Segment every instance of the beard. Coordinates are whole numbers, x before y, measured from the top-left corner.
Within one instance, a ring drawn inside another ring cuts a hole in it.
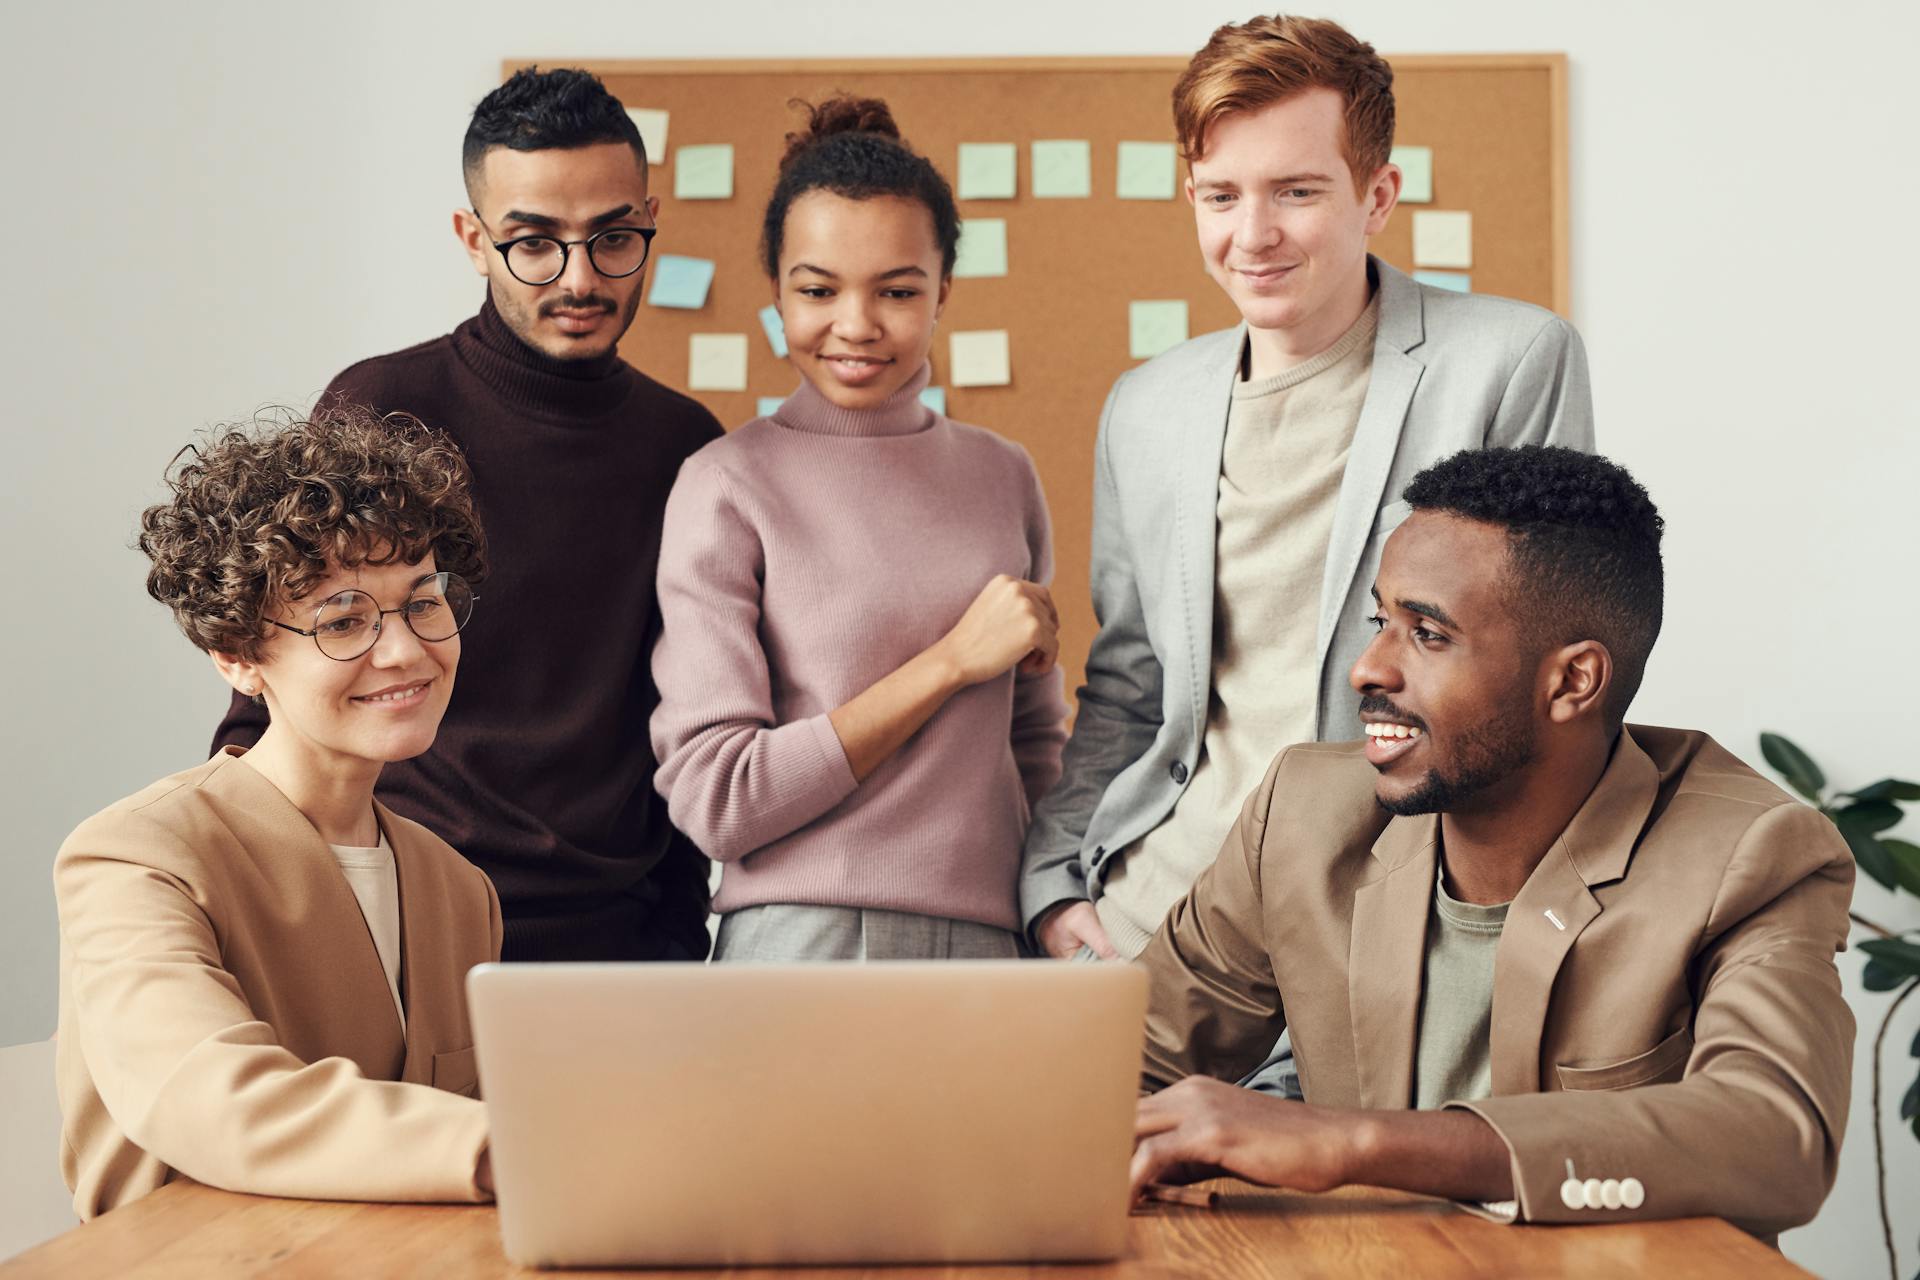
[[[1389,798],[1376,794],[1376,801],[1382,809],[1399,817],[1458,811],[1468,806],[1473,797],[1508,778],[1531,762],[1535,754],[1537,733],[1529,704],[1524,698],[1496,710],[1489,718],[1461,732],[1453,741],[1452,760],[1446,771],[1431,767],[1422,780],[1405,794]],[[1431,743],[1432,729],[1425,729]]]

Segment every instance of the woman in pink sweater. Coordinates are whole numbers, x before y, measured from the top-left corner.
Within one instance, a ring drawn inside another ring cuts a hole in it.
[[[684,464],[666,510],[659,574],[663,630],[652,660],[661,700],[651,722],[659,788],[676,824],[725,867],[715,906],[722,915],[716,954],[722,960],[989,958],[1021,954],[1015,884],[1030,806],[1058,778],[1064,729],[1046,504],[1030,459],[1018,446],[924,406],[933,333],[950,288],[959,224],[949,184],[903,142],[883,102],[841,99],[822,104],[789,143],[764,221],[763,256],[802,385],[778,410],[711,443]]]

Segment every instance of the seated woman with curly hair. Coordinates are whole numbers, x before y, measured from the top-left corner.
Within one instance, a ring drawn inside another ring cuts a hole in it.
[[[448,702],[485,549],[458,449],[414,421],[333,405],[306,422],[220,431],[175,457],[170,500],[145,511],[138,543],[153,563],[146,585],[231,686],[266,701],[272,723],[252,751],[228,748],[206,763],[163,779],[84,821],[59,850],[54,870],[62,943],[57,1079],[64,1126],[62,1164],[79,1216],[88,1220],[181,1176],[238,1192],[325,1199],[472,1201],[488,1197],[487,1134],[462,986],[469,967],[498,957],[502,923],[491,883],[443,841],[373,799],[382,766],[428,750]]]

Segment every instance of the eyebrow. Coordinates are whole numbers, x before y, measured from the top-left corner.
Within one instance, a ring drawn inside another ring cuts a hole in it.
[[[875,278],[885,280],[906,277],[927,278],[928,273],[920,266],[909,265],[894,268],[880,274]],[[805,262],[795,264],[789,271],[789,276],[805,271],[836,280],[840,278],[836,272]]]
[[[1434,604],[1413,599],[1401,598],[1396,601],[1396,607],[1405,611],[1430,618],[1451,629],[1460,630],[1459,624],[1452,619],[1445,610]]]
[[[1330,185],[1335,181],[1332,176],[1319,173],[1303,173],[1286,175],[1266,181],[1265,185],[1280,187],[1308,184]],[[1240,189],[1240,183],[1223,178],[1197,180],[1194,185],[1196,190]]]
[[[552,216],[515,209],[507,211],[502,222],[516,222],[540,228],[559,228],[563,221]],[[591,218],[587,225],[596,227],[616,221],[633,213],[636,207],[630,203],[626,203]]]

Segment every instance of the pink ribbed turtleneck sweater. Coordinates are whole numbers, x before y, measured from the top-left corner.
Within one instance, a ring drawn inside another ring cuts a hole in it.
[[[928,370],[914,380],[873,411],[841,410],[805,384],[770,418],[756,419],[699,451],[684,464],[668,503],[657,584],[664,625],[652,662],[661,701],[650,725],[659,765],[655,780],[676,824],[725,867],[714,909],[724,912],[762,903],[817,903],[909,911],[1018,929],[1016,883],[1029,806],[1057,779],[1064,733],[1060,676],[1018,677],[1012,672],[959,692],[863,782],[857,784],[827,715],[944,636],[995,573],[1048,582],[1052,569],[1049,521],[1037,476],[1024,450],[980,428],[954,422],[919,403]]]

